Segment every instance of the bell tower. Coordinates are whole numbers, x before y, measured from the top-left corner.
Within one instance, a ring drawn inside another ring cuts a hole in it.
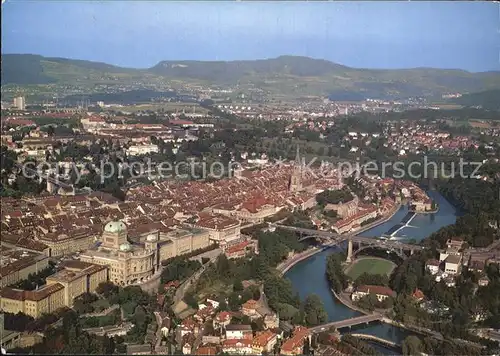
[[[289,190],[292,192],[296,192],[302,190],[302,164],[300,156],[299,147],[297,144],[296,156],[293,169],[292,172],[289,183]]]

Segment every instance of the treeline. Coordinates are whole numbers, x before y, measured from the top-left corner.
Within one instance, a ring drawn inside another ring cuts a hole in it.
[[[36,319],[26,314],[22,313],[12,314],[13,313],[4,312],[4,328],[7,330],[11,330],[21,332],[35,332],[33,331],[43,332],[46,328],[55,323],[65,315],[70,309],[66,307],[58,309],[53,313],[49,314],[44,314],[40,317]]]
[[[313,326],[323,324],[329,319],[320,296],[315,295],[309,295],[302,303],[298,294],[294,292],[290,280],[286,279],[279,275],[273,274],[268,277],[264,282],[264,291],[270,307],[274,310],[279,313],[280,319],[289,321],[296,325],[305,324],[309,326]]]
[[[259,258],[263,258],[268,266],[274,267],[287,258],[289,253],[294,252],[301,252],[307,249],[307,244],[298,241],[297,234],[292,231],[278,228],[273,232],[260,232],[257,234],[259,253]]]
[[[327,315],[322,302],[318,296],[310,296],[302,303],[298,294],[294,292],[290,281],[278,274],[274,267],[287,258],[291,252],[300,252],[306,250],[306,245],[298,241],[297,235],[292,231],[278,229],[274,232],[253,231],[258,241],[259,254],[240,259],[229,259],[224,255],[219,256],[216,262],[209,265],[198,281],[195,290],[197,292],[208,289],[213,286],[222,284],[227,287],[227,292],[223,293],[218,298],[222,306],[236,312],[244,302],[251,298],[259,300],[260,292],[257,286],[243,289],[241,282],[247,280],[261,281],[264,285],[264,290],[269,306],[279,314],[281,319],[292,321],[295,324],[319,325],[327,320]],[[190,293],[188,301],[194,305],[194,293]]]
[[[427,250],[413,255],[396,268],[391,277],[390,285],[398,294],[394,304],[393,317],[403,323],[417,325],[435,330],[450,338],[456,338],[485,343],[479,338],[469,333],[469,328],[475,323],[474,316],[478,313],[485,313],[490,316],[482,323],[485,327],[500,327],[500,293],[500,275],[499,266],[491,264],[487,266],[485,271],[490,281],[487,286],[477,287],[478,280],[482,277],[482,273],[472,272],[464,268],[461,275],[456,278],[455,287],[448,287],[444,281],[436,282],[434,277],[425,268],[425,262],[438,252]],[[421,290],[427,298],[433,301],[438,309],[432,313],[418,305],[412,295],[417,288]],[[447,310],[442,308],[447,306]]]
[[[116,310],[105,316],[81,318],[81,323],[83,328],[89,328],[102,327],[112,325],[118,325],[121,321],[120,310]]]
[[[365,272],[364,273],[360,275],[356,278],[354,282],[354,286],[367,285],[389,286],[389,277],[385,274],[373,274]]]
[[[18,157],[17,153],[7,147],[2,145],[0,149],[0,194],[1,197],[7,197],[20,198],[25,195],[37,195],[44,191],[46,187],[46,184],[41,184],[37,178],[28,178],[20,174],[16,176],[15,180],[11,185],[9,180],[16,171],[16,165]]]
[[[494,183],[477,179],[466,179],[458,177],[444,181],[437,181],[437,187],[442,194],[462,209],[472,214],[476,214],[480,212],[484,212],[492,214],[497,213],[493,216],[500,221],[500,199],[499,195],[500,187],[500,183]]]
[[[239,311],[242,304],[251,299],[258,300],[261,294],[258,285],[253,285],[247,288],[243,288],[242,281],[252,279],[260,279],[264,285],[264,290],[269,306],[279,313],[281,319],[292,321],[295,324],[317,325],[326,322],[328,317],[321,299],[315,295],[308,296],[302,303],[300,297],[294,292],[290,281],[278,275],[267,266],[263,264],[255,257],[250,260],[246,259],[240,259],[228,260],[224,255],[220,255],[216,262],[210,265],[200,278],[194,290],[187,293],[186,302],[194,308],[198,308],[195,293],[220,282],[228,286],[227,290],[216,297],[220,304],[218,309],[223,310]]]
[[[253,279],[263,281],[267,278],[275,273],[274,269],[277,265],[288,257],[291,252],[300,252],[306,249],[307,245],[298,241],[298,237],[294,232],[282,229],[277,229],[273,232],[253,231],[253,235],[257,238],[258,244],[259,254],[251,256],[251,258],[229,259],[224,255],[219,256],[216,262],[207,266],[206,270],[199,279],[197,289],[201,289],[219,282],[230,285],[240,281]]]
[[[117,349],[117,343],[115,339],[104,336],[91,335],[83,331],[77,313],[69,309],[62,318],[62,326],[53,328],[51,327],[45,330],[44,337],[42,342],[26,348],[13,348],[8,351],[14,354],[111,354],[121,350],[123,354],[125,350],[122,337],[121,339],[123,347]]]
[[[464,109],[445,110],[423,109],[418,109],[408,110],[401,112],[390,112],[377,114],[365,113],[357,114],[357,116],[372,120],[380,121],[384,122],[388,121],[407,120],[413,120],[417,121],[426,120],[428,123],[439,120],[448,119],[459,121],[468,120],[472,118],[478,120],[498,120],[498,113],[496,112],[482,109],[472,108],[462,108]]]
[[[487,355],[491,355],[494,349],[490,347],[482,348],[462,342],[458,342],[451,340],[441,340],[431,337],[420,338],[414,335],[410,336],[406,337],[402,344],[402,351],[404,356],[411,356],[418,355],[422,353],[438,356],[459,355],[468,355],[472,356]]]
[[[500,110],[500,89],[494,89],[475,93],[465,94],[460,97],[453,100],[455,102],[461,105],[469,107],[474,107],[478,106],[484,109],[489,110],[493,110],[497,111]]]
[[[43,269],[35,274],[29,274],[27,279],[21,280],[14,284],[10,285],[10,287],[19,289],[28,290],[30,291],[35,289],[40,286],[44,285],[47,277],[55,273],[56,271],[55,265],[52,261],[48,261],[48,266]]]
[[[444,196],[466,212],[464,216],[459,217],[454,225],[450,225],[438,231],[430,236],[427,243],[431,243],[431,241],[436,241],[439,247],[443,247],[447,239],[454,237],[462,237],[471,247],[485,247],[491,244],[495,240],[499,238],[500,218],[500,182],[495,183],[474,179],[467,179],[456,178],[443,182],[438,182],[437,188]]]
[[[320,206],[324,206],[328,204],[333,204],[346,203],[354,199],[353,196],[348,188],[345,187],[339,190],[326,190],[320,193],[316,197],[316,201]]]
[[[163,284],[172,281],[182,281],[190,277],[198,270],[202,267],[201,261],[195,260],[190,260],[183,256],[181,257],[176,257],[164,265],[161,275],[161,283]]]
[[[148,326],[154,319],[152,312],[156,306],[156,298],[146,293],[138,286],[128,286],[124,288],[117,286],[110,282],[103,282],[97,287],[96,292],[99,296],[106,299],[110,305],[119,304],[123,311],[126,319],[134,324],[133,328],[126,334],[125,341],[132,343],[144,343],[144,341]]]
[[[356,305],[364,310],[373,311],[376,309],[388,309],[392,307],[394,303],[392,296],[381,301],[378,300],[377,296],[372,293],[369,294],[359,299],[355,302]]]
[[[346,334],[341,338],[341,344],[348,346],[344,350],[349,352],[346,353],[350,355],[361,356],[368,355],[372,356],[381,355],[377,350],[367,343],[360,339],[352,335]]]
[[[296,211],[289,215],[283,223],[285,225],[309,229],[317,229],[317,228],[312,222],[308,211],[304,211],[300,210],[301,211]]]
[[[255,259],[229,259],[222,253],[215,262],[207,266],[205,271],[199,278],[195,287],[186,293],[185,300],[187,304],[195,309],[198,308],[196,294],[205,289],[218,284],[222,283],[228,287],[223,293],[216,295],[216,298],[220,304],[218,309],[225,310],[238,311],[243,303],[251,299],[259,300],[260,295],[260,291],[256,284],[245,289],[243,286],[242,281],[251,279],[260,273],[265,276],[265,271],[259,269],[260,267],[256,263]]]
[[[328,256],[327,260],[326,271],[326,275],[331,287],[338,293],[344,290],[348,285],[349,281],[348,277],[344,273],[342,264],[345,259],[345,255],[341,253],[335,253]]]
[[[400,295],[400,293],[407,294],[412,294],[416,288],[423,287],[429,287],[424,289],[428,290],[430,286],[422,284],[425,276],[431,276],[425,269],[425,262],[429,259],[433,258],[435,251],[424,250],[409,257],[403,263],[396,267],[391,276],[389,286]]]

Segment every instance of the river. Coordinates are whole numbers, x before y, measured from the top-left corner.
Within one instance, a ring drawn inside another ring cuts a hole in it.
[[[330,321],[336,321],[360,315],[361,314],[346,307],[335,299],[331,292],[325,276],[326,260],[329,255],[341,251],[340,247],[332,247],[298,263],[286,273],[285,277],[291,280],[294,289],[302,299],[311,294],[316,294],[322,299]],[[443,227],[454,223],[459,213],[442,195],[435,191],[429,191],[428,195],[439,204],[439,209],[436,213],[428,214],[418,214],[410,223],[410,227],[403,228],[396,234],[395,238],[414,239],[419,241]],[[379,323],[355,328],[356,332],[374,335],[400,344],[411,332],[386,324]],[[380,237],[394,226],[400,223],[408,212],[407,206],[402,206],[398,212],[388,221],[360,234],[360,236],[371,237]],[[395,352],[387,350],[387,353],[393,354]]]

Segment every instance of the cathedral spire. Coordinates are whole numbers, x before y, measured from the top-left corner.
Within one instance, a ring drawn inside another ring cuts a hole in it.
[[[299,150],[299,145],[297,145],[295,162],[289,183],[289,190],[292,192],[296,192],[301,190],[302,188],[302,166],[303,166]]]
[[[297,143],[296,153],[295,164],[299,166],[301,165],[301,162],[299,149],[299,145]]]

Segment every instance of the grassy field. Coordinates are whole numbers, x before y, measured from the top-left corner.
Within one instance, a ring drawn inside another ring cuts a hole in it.
[[[361,274],[365,273],[374,274],[385,274],[389,275],[396,265],[391,261],[378,258],[363,258],[354,262],[354,264],[347,269],[346,274],[354,280],[358,278]]]

